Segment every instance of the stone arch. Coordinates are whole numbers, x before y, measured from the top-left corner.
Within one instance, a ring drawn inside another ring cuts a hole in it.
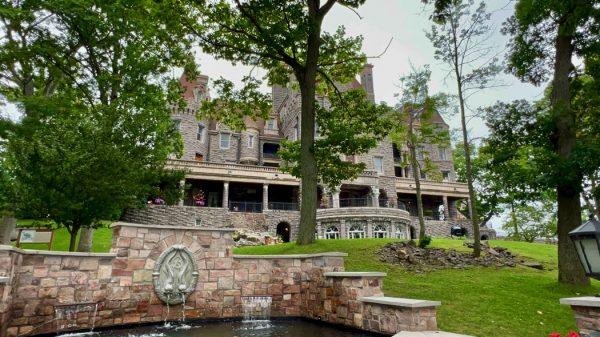
[[[278,222],[276,229],[276,235],[281,238],[283,242],[290,242],[291,236],[291,225],[287,222],[283,221],[279,223]]]
[[[484,241],[490,240],[489,239],[489,238],[487,234],[483,234],[482,236],[481,234],[481,240]]]

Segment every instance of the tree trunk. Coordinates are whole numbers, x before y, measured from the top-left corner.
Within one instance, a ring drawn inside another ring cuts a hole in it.
[[[416,190],[417,206],[419,226],[419,240],[424,239],[426,235],[425,232],[426,231],[425,227],[423,207],[421,191],[420,180],[420,171],[417,159],[415,144],[409,144],[411,166],[415,183]],[[408,138],[412,140],[413,134],[412,121],[411,120],[408,132],[409,132]]]
[[[76,225],[72,225],[72,226],[69,231],[70,236],[69,247],[69,251],[71,252],[75,251],[76,246],[77,236],[80,226]]]
[[[321,22],[313,18],[316,14],[311,11],[312,23],[307,42],[307,56],[305,68],[295,71],[296,76],[300,84],[301,100],[301,145],[300,164],[301,186],[302,193],[301,198],[300,221],[297,243],[301,245],[309,244],[315,241],[316,216],[317,206],[317,190],[318,176],[316,160],[313,150],[314,143],[315,113],[315,97],[316,79],[320,46],[321,42],[320,36],[321,28]]]
[[[511,202],[511,220],[513,227],[514,232],[513,233],[513,239],[518,241],[520,236],[519,233],[518,222],[517,224],[516,218],[514,202],[512,200]]]
[[[572,43],[573,37],[570,33],[564,18],[559,24],[557,37],[555,43],[555,59],[554,76],[552,84],[552,104],[554,124],[554,138],[556,151],[561,163],[567,163],[571,159],[571,154],[576,142],[576,117],[570,106],[570,81],[569,76],[572,66],[572,58],[573,48]],[[564,284],[581,285],[589,285],[590,283],[579,260],[575,247],[568,235],[570,231],[581,225],[581,214],[580,193],[579,189],[582,184],[582,174],[578,172],[559,172],[560,179],[556,187],[558,208],[557,213],[559,282]],[[573,170],[573,165],[561,165],[569,167],[569,171]]]
[[[457,74],[458,94],[460,105],[461,124],[463,145],[465,153],[465,159],[466,173],[469,195],[468,207],[473,229],[473,235],[474,243],[473,252],[475,257],[479,257],[481,254],[480,231],[479,224],[477,220],[477,216],[475,204],[476,200],[475,191],[473,185],[473,178],[470,148],[468,138],[468,132],[466,122],[465,104],[462,90],[462,86],[460,81],[458,71]]]
[[[77,251],[82,252],[91,252],[93,243],[94,228],[89,226],[88,226],[81,228],[81,233],[79,238],[79,242],[77,247]]]
[[[11,241],[11,237],[13,233],[16,226],[16,218],[9,214],[4,214],[1,219],[0,226],[0,245],[9,245]]]

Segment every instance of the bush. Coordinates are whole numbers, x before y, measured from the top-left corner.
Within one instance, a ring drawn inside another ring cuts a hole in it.
[[[425,248],[431,244],[432,238],[429,236],[424,236],[424,237],[419,239],[418,244],[419,247],[421,248]]]

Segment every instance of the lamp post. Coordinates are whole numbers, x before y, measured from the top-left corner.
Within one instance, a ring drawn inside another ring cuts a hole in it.
[[[578,227],[568,234],[574,243],[580,260],[587,276],[597,279],[600,279],[600,222],[594,219],[593,214],[590,214],[589,221]]]

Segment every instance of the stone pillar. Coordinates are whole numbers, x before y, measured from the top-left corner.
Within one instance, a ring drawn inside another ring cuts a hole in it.
[[[317,233],[317,238],[315,239],[322,239],[324,238],[324,234],[322,230],[322,227],[321,222],[317,222],[317,227],[316,225]]]
[[[457,219],[458,211],[456,205],[456,200],[449,202],[449,217],[452,221],[453,220]]]
[[[448,196],[444,195],[443,194],[443,198],[444,216],[444,220],[448,221],[449,219],[450,221],[449,209]]]
[[[371,186],[371,191],[372,207],[379,207],[379,190],[378,186]]]
[[[222,207],[229,209],[228,203],[229,199],[228,194],[229,196],[229,183],[228,181],[224,181],[223,184],[223,192],[222,203]]]
[[[391,226],[389,230],[390,236],[390,238],[395,238],[396,236],[396,223],[393,222],[389,225]]]
[[[366,234],[366,238],[372,238],[373,236],[373,227],[372,220],[368,219],[367,222]]]
[[[185,179],[184,179],[180,181],[180,184],[182,191],[181,199],[178,201],[178,205],[180,206],[184,206],[185,192]]]
[[[345,239],[348,238],[348,234],[346,228],[345,220],[340,220],[340,237],[341,239]]]
[[[263,184],[263,210],[268,210],[268,198],[269,184]]]
[[[585,337],[598,336],[600,333],[600,297],[585,297],[563,298],[559,300],[562,305],[567,305],[571,306],[575,317],[576,325],[579,330],[581,337]]]
[[[332,194],[332,208],[340,208],[340,204],[339,191],[333,191]]]

